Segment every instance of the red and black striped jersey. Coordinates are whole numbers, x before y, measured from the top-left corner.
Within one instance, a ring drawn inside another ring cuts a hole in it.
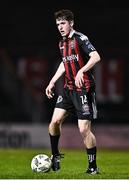
[[[94,78],[93,75],[92,70],[90,70],[84,73],[84,83],[82,88],[77,88],[75,85],[75,78],[78,71],[80,69],[86,64],[89,59],[89,53],[93,51],[95,51],[95,49],[89,40],[87,36],[81,33],[74,30],[69,34],[69,36],[68,37],[63,39],[59,42],[59,46],[61,54],[65,69],[65,82],[64,87],[68,87],[70,90],[74,90],[72,89],[79,91],[85,88],[87,91],[88,92],[92,86],[93,88],[95,84],[94,82]]]

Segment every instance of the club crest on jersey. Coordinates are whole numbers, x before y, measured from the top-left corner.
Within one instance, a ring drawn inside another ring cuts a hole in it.
[[[60,46],[60,49],[64,49],[64,46]]]

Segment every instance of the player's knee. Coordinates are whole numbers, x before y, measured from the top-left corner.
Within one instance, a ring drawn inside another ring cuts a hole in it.
[[[53,126],[59,126],[61,124],[61,120],[59,118],[55,118],[54,120],[53,118],[50,124]]]
[[[79,130],[81,134],[83,137],[87,137],[90,132],[90,131],[89,127],[85,126],[81,126],[80,128],[79,126]]]

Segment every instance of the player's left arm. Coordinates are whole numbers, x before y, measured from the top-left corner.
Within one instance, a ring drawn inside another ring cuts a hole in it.
[[[100,57],[100,56],[97,51],[93,51],[89,53],[89,57],[90,57],[88,61],[85,65],[85,66],[82,67],[78,72],[75,79],[75,85],[80,88],[80,86],[81,88],[84,82],[83,76],[85,72],[86,72],[92,68],[95,64],[99,62],[101,58]]]
[[[79,70],[76,76],[75,81],[75,85],[80,88],[81,87],[83,86],[84,81],[83,77],[84,73],[91,69],[94,65],[100,61],[100,56],[98,52],[97,52],[95,48],[91,43],[88,38],[88,37],[82,34],[79,38],[78,36],[78,42],[83,51],[89,58],[88,62]]]
[[[89,59],[85,66],[84,66],[79,70],[82,71],[83,73],[88,71],[89,70],[97,63],[101,60],[100,57],[100,56],[97,51],[92,51],[89,55],[90,58]]]

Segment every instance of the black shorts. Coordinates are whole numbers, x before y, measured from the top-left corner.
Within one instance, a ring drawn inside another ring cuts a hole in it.
[[[56,108],[61,108],[66,110],[71,113],[75,113],[73,114],[77,115],[78,119],[87,120],[92,120],[97,118],[97,114],[96,101],[95,92],[88,92],[87,94],[86,90],[83,90],[78,92],[73,90],[69,90],[68,88],[64,88],[62,93],[59,94],[57,100],[56,104]]]

